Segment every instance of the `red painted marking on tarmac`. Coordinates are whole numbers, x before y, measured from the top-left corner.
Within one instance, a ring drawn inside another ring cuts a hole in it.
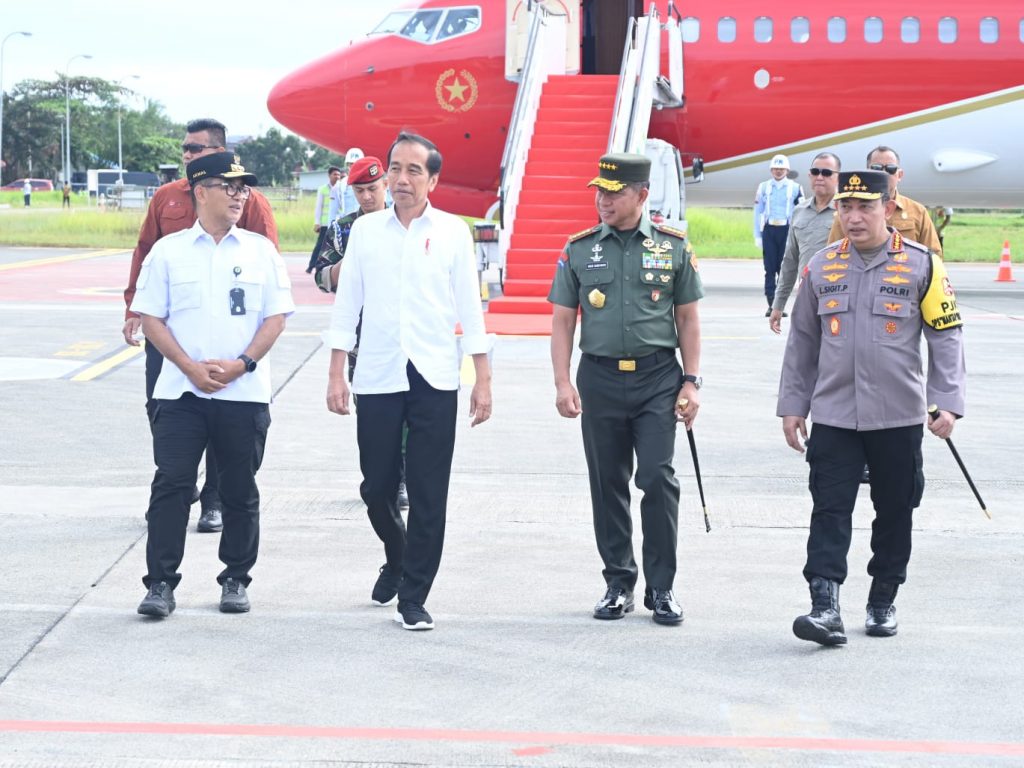
[[[1024,757],[1024,742],[994,742],[911,740],[893,740],[841,738],[704,735],[635,734],[559,732],[524,732],[456,729],[380,728],[300,726],[257,724],[106,722],[13,720],[0,720],[0,732],[23,733],[39,732],[60,733],[208,736],[237,736],[303,739],[475,743],[508,743],[548,745],[658,747],[728,750],[747,750],[902,753],[907,754]]]
[[[516,749],[512,750],[513,754],[520,757],[537,756],[543,755],[552,752],[551,748],[540,746],[535,747],[531,747]]]

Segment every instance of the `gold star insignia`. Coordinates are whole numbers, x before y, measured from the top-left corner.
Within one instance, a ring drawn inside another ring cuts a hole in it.
[[[449,103],[457,99],[463,101],[465,101],[464,91],[467,90],[468,86],[462,84],[457,77],[452,84],[444,86],[445,89],[449,91]]]

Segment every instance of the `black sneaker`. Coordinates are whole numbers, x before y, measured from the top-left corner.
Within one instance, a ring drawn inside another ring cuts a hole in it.
[[[190,506],[193,505],[200,500],[201,496],[200,487],[197,485],[195,485],[193,491],[189,504]]]
[[[227,578],[222,586],[222,593],[219,606],[219,610],[223,613],[241,613],[248,612],[251,606],[247,594],[245,586],[239,581],[232,578]]]
[[[682,623],[684,619],[683,611],[675,599],[672,590],[651,589],[645,591],[644,605],[648,609],[653,611],[653,622],[665,625],[672,625]]]
[[[622,587],[610,586],[604,596],[596,605],[593,612],[594,619],[611,620],[623,618],[625,614],[634,611],[634,602],[633,593]]]
[[[145,597],[138,607],[137,612],[143,615],[164,618],[174,611],[176,604],[174,597],[173,590],[167,582],[162,581],[151,584]]]
[[[203,510],[197,524],[197,531],[205,533],[222,531],[223,527],[223,523],[221,510],[212,507],[211,509]]]
[[[385,563],[380,569],[378,578],[373,588],[371,598],[374,605],[381,606],[387,606],[393,604],[397,598],[398,589],[401,578],[401,574],[399,570]]]
[[[409,602],[399,602],[394,618],[395,621],[401,624],[404,629],[418,631],[434,629],[434,623],[431,617],[422,604]]]

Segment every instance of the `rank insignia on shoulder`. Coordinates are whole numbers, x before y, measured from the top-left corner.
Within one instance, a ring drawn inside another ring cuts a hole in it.
[[[691,252],[690,260],[690,264],[692,268],[695,272],[699,271],[698,261],[696,255]]]
[[[662,224],[652,224],[653,228],[660,232],[682,238],[686,238],[686,231],[677,229],[673,227]]]
[[[829,252],[825,254],[825,259],[829,260],[833,260],[836,258],[837,254],[836,252]]]
[[[568,239],[569,242],[574,242],[593,233],[594,233],[600,229],[600,224],[595,226],[587,229],[576,233],[570,236]]]
[[[892,234],[892,242],[889,249],[890,252],[899,252],[903,251],[903,239],[901,234],[897,231]],[[905,213],[903,218],[906,218]]]

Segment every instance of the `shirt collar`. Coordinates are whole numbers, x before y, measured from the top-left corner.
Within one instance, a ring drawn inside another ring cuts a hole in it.
[[[652,238],[652,225],[650,219],[646,214],[642,214],[638,227],[638,231],[646,238]],[[617,237],[618,233],[615,229],[606,224],[602,223],[600,228],[599,241],[613,235]]]
[[[410,223],[411,226],[421,219],[431,222],[435,220],[435,211],[428,198],[424,212]],[[404,229],[404,226],[398,218],[393,204],[385,208],[391,212],[390,220]]]
[[[198,218],[190,229],[192,236],[192,242],[194,243],[203,238],[208,238],[212,242],[213,238],[202,226]],[[233,224],[223,239],[231,238],[237,241],[237,226]]]

